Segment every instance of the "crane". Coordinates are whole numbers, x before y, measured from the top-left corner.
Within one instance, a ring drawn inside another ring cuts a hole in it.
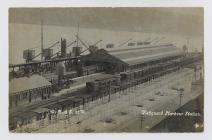
[[[59,41],[55,42],[54,44],[47,48],[45,49],[50,49],[56,46],[59,42]],[[34,59],[41,55],[42,53],[42,52],[32,58],[33,59]]]
[[[76,43],[76,40],[72,42],[65,47],[70,47],[72,45]]]
[[[153,42],[159,39],[158,38],[157,36],[155,39],[154,37],[151,41],[150,39],[150,42]]]
[[[78,35],[76,35],[78,41],[79,40],[83,46],[85,46],[86,49],[89,50],[89,46],[88,46],[80,39]]]
[[[86,48],[85,50],[80,53],[81,54],[89,50],[91,52],[89,53],[93,53],[95,50],[99,49],[95,46],[99,43],[103,41],[102,40],[98,40],[98,41],[91,45],[89,45],[89,47],[83,42],[82,41],[83,40],[79,39],[81,43],[82,42],[82,43]]]
[[[146,41],[150,42],[151,38],[152,37],[148,37],[147,39],[142,42],[148,42]]]
[[[68,48],[69,47],[77,42],[75,39],[74,41],[67,45],[66,48]],[[61,52],[61,51],[62,50],[58,51],[54,54],[50,57],[52,57],[56,55]]]
[[[127,41],[125,41],[117,46],[117,47],[121,47],[133,39],[132,38],[128,39]]]
[[[91,46],[95,46],[99,43],[103,41],[102,40],[100,40],[96,42]]]
[[[98,43],[102,42],[102,40],[98,40],[98,41],[91,45],[87,45],[86,43],[81,40],[83,39],[78,38],[80,37],[76,35],[78,41],[79,39],[80,42],[86,49],[79,54],[81,54],[87,51],[90,51],[88,52],[93,53],[93,51],[92,47],[95,47]],[[97,47],[96,49],[98,49]]]
[[[155,41],[153,45],[157,44],[159,42],[164,39],[166,38],[164,37],[161,38]]]

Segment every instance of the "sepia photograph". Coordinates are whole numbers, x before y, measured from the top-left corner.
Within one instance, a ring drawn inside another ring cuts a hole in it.
[[[9,101],[9,117],[8,128],[11,133],[124,133],[151,133],[190,132],[199,133],[204,131],[204,7],[198,7],[74,7],[27,7],[12,7],[8,9],[9,43],[9,91],[8,95]]]

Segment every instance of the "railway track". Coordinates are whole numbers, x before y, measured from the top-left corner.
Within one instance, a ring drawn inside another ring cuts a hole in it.
[[[43,100],[39,102],[37,102],[31,105],[25,107],[21,107],[11,110],[10,108],[9,116],[11,119],[15,117],[21,116],[21,114],[30,112],[32,110],[38,108],[47,107],[47,106],[56,104],[62,100],[67,98],[70,97],[77,97],[82,91],[82,89],[71,93],[69,93],[65,94],[58,97],[53,97],[48,100]],[[149,74],[144,77],[140,78],[130,81],[130,84],[137,81],[138,83],[139,84],[141,84],[149,81],[154,77],[158,78],[159,77],[172,72],[179,70],[180,67],[184,68],[196,62],[188,62],[190,63],[185,63],[182,65],[175,66],[171,68],[159,71],[152,73]],[[125,88],[123,90],[127,88],[121,85],[119,86]],[[139,83],[138,80],[142,81],[142,80],[144,81]],[[129,87],[128,87],[129,89],[132,85],[133,87],[133,84]],[[144,80],[145,79],[147,80]]]

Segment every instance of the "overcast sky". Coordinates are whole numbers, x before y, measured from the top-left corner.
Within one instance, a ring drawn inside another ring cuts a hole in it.
[[[44,24],[48,25],[69,26],[75,26],[79,23],[80,27],[91,28],[128,31],[147,32],[168,33],[173,34],[189,36],[195,36],[199,37],[203,35],[203,8],[41,8],[43,9],[35,8],[13,8],[9,10],[9,22],[12,23],[37,24],[41,24],[41,17],[44,21]]]

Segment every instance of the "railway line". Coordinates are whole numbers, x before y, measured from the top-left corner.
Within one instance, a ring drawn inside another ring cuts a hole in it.
[[[10,119],[12,120],[17,117],[21,116],[23,114],[27,114],[31,112],[33,110],[39,108],[49,108],[50,106],[54,106],[61,103],[61,102],[66,101],[67,105],[68,104],[70,103],[67,103],[74,100],[69,100],[70,98],[74,99],[75,98],[80,98],[81,102],[80,103],[84,105],[84,101],[87,97],[88,100],[89,98],[92,99],[87,102],[92,101],[100,97],[100,98],[103,97],[110,98],[111,94],[113,94],[116,92],[126,90],[126,89],[134,86],[139,85],[146,82],[151,81],[151,80],[167,74],[170,73],[177,71],[182,68],[186,67],[196,62],[196,60],[192,59],[187,59],[187,63],[186,61],[179,62],[177,63],[171,62],[173,63],[169,63],[170,67],[165,69],[161,68],[162,65],[156,65],[153,67],[148,67],[144,69],[137,69],[129,71],[129,73],[133,73],[134,74],[137,72],[144,70],[150,73],[143,73],[143,75],[138,76],[132,79],[133,80],[128,80],[124,82],[122,82],[119,86],[115,87],[118,89],[114,92],[106,92],[106,91],[95,94],[89,93],[91,94],[86,93],[86,88],[83,88],[77,91],[75,91],[71,93],[67,92],[67,94],[62,95],[58,97],[53,97],[47,100],[43,100],[39,102],[33,104],[26,107],[21,107],[17,108],[14,110],[10,110]],[[110,102],[110,99],[108,99],[108,102]],[[109,88],[111,89],[111,84]],[[155,70],[153,69],[154,67],[155,69]],[[77,105],[80,106],[80,104]]]

